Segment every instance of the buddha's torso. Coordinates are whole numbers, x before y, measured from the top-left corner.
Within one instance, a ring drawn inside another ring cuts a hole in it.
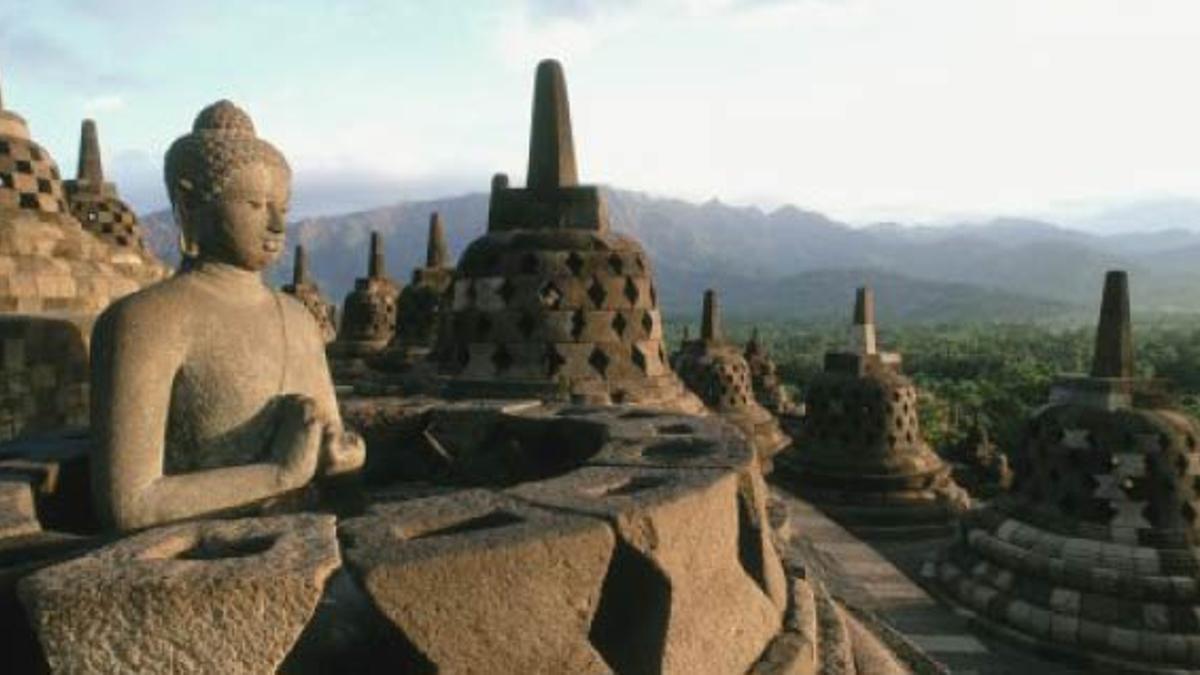
[[[282,394],[300,393],[319,399],[322,377],[328,378],[321,343],[313,340],[315,329],[312,319],[297,301],[262,286],[241,291],[212,284],[200,275],[185,274],[170,280],[180,306],[187,307],[188,348],[173,378],[166,434],[165,471],[169,474],[223,466],[240,465],[269,459],[270,446],[276,423],[275,409]]]

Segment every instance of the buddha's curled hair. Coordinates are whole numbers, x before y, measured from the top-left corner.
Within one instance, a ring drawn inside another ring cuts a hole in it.
[[[211,199],[221,194],[225,182],[233,169],[249,164],[262,163],[281,171],[290,178],[290,169],[283,155],[271,144],[257,137],[253,123],[246,113],[228,100],[221,100],[204,108],[196,117],[192,132],[177,139],[171,146],[165,156],[165,180],[170,199],[174,204],[182,197],[190,201]]]

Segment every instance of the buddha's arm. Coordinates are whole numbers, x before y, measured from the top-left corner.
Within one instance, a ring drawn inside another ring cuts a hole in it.
[[[313,457],[313,468],[263,463],[168,476],[163,474],[165,434],[173,379],[185,356],[186,340],[178,326],[166,326],[162,316],[150,317],[116,307],[100,317],[93,335],[92,374],[92,425],[96,446],[92,464],[93,492],[99,517],[106,527],[124,531],[192,517],[252,503],[302,485],[312,476],[320,433],[319,426],[302,412],[293,414],[291,438],[303,437],[313,448],[285,456],[305,455]]]

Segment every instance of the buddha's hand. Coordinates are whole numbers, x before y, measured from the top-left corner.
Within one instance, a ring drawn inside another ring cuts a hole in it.
[[[278,481],[283,489],[288,490],[302,487],[311,481],[317,469],[322,443],[324,426],[318,416],[316,403],[312,398],[292,393],[281,400],[278,415],[279,422],[271,449],[272,456],[279,467]]]
[[[348,431],[338,426],[330,425],[326,427],[323,437],[320,468],[322,476],[333,476],[357,470],[362,467],[365,461],[366,451],[365,443],[360,435],[352,431]]]

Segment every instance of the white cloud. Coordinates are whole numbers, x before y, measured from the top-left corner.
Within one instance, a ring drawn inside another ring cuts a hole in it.
[[[93,97],[85,100],[82,105],[84,113],[111,112],[125,108],[126,103],[124,99],[121,95],[112,94]]]

